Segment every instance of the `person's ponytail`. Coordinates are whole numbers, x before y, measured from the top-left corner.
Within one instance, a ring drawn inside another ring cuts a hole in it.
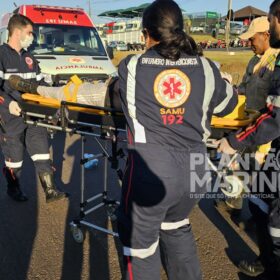
[[[165,58],[173,60],[178,60],[182,52],[183,52],[189,55],[199,55],[197,46],[192,38],[185,33],[183,29],[183,17],[181,11],[179,7],[174,1],[170,0],[157,0],[150,5],[144,12],[143,17],[143,27],[147,30],[149,35],[155,40],[159,42],[154,48],[159,54]]]

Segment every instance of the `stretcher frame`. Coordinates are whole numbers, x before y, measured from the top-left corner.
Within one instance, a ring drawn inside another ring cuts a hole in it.
[[[52,131],[63,131],[67,133],[81,135],[81,193],[80,212],[79,217],[71,221],[70,225],[73,237],[76,242],[82,243],[84,239],[83,226],[117,237],[118,233],[89,222],[85,220],[86,216],[102,207],[108,207],[107,216],[114,221],[114,210],[119,205],[118,201],[108,199],[107,179],[108,169],[108,161],[112,162],[112,168],[117,169],[118,176],[121,180],[122,175],[117,163],[117,157],[124,157],[123,151],[117,151],[118,132],[126,132],[126,122],[122,112],[112,108],[101,107],[75,103],[65,101],[59,102],[55,100],[48,102],[44,106],[38,102],[32,102],[32,95],[27,94],[27,102],[22,103],[24,120],[28,124],[44,127]],[[89,161],[98,158],[104,158],[103,180],[103,192],[96,195],[85,200],[84,194],[85,190],[85,175],[84,164]],[[246,119],[238,120],[223,119],[215,117],[212,120],[212,137],[206,142],[207,148],[213,149],[217,148],[213,141],[224,137],[225,133],[235,130],[247,125],[253,121],[258,114],[256,111],[246,110]],[[103,152],[90,158],[84,158],[84,146],[87,136],[93,136]],[[209,165],[216,174],[220,177],[233,176],[230,173],[230,165],[236,158],[238,154],[237,152],[228,164],[220,172],[208,157]],[[79,120],[75,114],[85,114],[89,111],[91,112],[91,120],[94,124],[84,119]],[[111,157],[107,150],[107,142],[106,140],[104,145],[98,139],[111,140],[113,154]],[[101,202],[91,208],[86,210],[86,206],[102,198]],[[37,113],[27,111],[32,107],[36,106]],[[222,190],[224,194],[229,196],[232,194],[227,190]],[[92,131],[88,131],[88,127],[91,130],[101,129],[99,133]],[[35,100],[40,101],[43,97],[35,96]],[[41,113],[42,110],[48,113]],[[37,118],[37,120],[32,120],[32,118]],[[75,126],[81,127],[79,130]],[[92,116],[95,116],[93,121]]]
[[[80,180],[81,196],[79,216],[70,222],[70,226],[73,238],[77,243],[83,243],[85,236],[82,226],[102,232],[118,238],[118,233],[99,226],[97,224],[88,222],[85,217],[101,208],[106,207],[108,216],[113,222],[115,219],[115,210],[119,204],[119,201],[109,199],[107,182],[108,168],[108,163],[111,162],[111,168],[115,169],[117,173],[121,184],[122,174],[121,169],[118,168],[118,159],[125,156],[122,149],[117,150],[117,144],[119,141],[126,142],[124,138],[119,137],[119,133],[126,132],[124,118],[122,112],[111,108],[101,107],[62,101],[59,106],[51,107],[28,101],[21,103],[22,111],[22,115],[26,124],[47,128],[52,133],[55,131],[63,131],[72,134],[79,134],[81,137],[81,154],[80,167],[81,171]],[[89,198],[85,199],[85,163],[91,160],[104,158],[103,179],[103,191]],[[102,152],[90,158],[84,158],[85,148],[86,136],[93,136],[99,147],[101,148]],[[80,113],[85,114],[89,112],[94,113],[90,119],[100,124],[88,123],[84,117],[79,120]],[[111,141],[112,147],[112,154],[110,155],[107,148],[107,141]],[[100,140],[105,140],[105,144],[102,144]],[[37,113],[33,112],[35,107]],[[70,107],[73,110],[71,115]],[[87,208],[90,204],[93,207]]]

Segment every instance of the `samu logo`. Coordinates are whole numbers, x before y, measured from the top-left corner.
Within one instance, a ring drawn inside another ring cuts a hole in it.
[[[154,83],[154,93],[155,97],[159,103],[165,107],[170,108],[175,108],[180,106],[186,102],[190,94],[191,90],[191,85],[190,80],[182,71],[175,69],[166,70],[161,72],[157,77]]]

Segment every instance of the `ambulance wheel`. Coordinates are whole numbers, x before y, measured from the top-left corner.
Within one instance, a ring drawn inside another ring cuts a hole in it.
[[[79,227],[75,225],[76,226],[71,226],[71,230],[73,239],[78,243],[83,243],[85,236],[84,231]]]

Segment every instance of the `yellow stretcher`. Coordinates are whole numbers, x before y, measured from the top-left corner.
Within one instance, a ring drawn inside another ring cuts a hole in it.
[[[211,122],[211,126],[217,128],[227,128],[232,129],[232,130],[241,128],[246,126],[253,122],[259,115],[259,112],[254,110],[245,109],[245,103],[246,99],[245,96],[241,95],[238,98],[238,103],[233,112],[228,115],[221,118],[213,116]]]
[[[120,126],[120,128],[125,128],[125,120],[123,114],[112,109],[94,106],[90,106],[77,104],[69,102],[62,102],[56,99],[50,98],[46,98],[39,95],[26,93],[22,95],[23,100],[25,101],[22,105],[23,109],[27,112],[30,108],[34,113],[37,109],[37,113],[44,112],[47,110],[55,110],[54,112],[61,107],[63,103],[67,103],[67,107],[69,114],[73,116],[78,119],[87,119],[87,121],[91,121],[95,116],[95,120],[98,121],[98,125],[102,122],[102,118],[109,115],[110,116],[114,115],[114,118]],[[246,126],[253,122],[259,115],[259,112],[252,110],[245,110],[245,96],[239,96],[239,100],[238,104],[235,109],[232,113],[224,117],[217,117],[213,116],[211,123],[212,130],[218,130],[222,131],[235,130]]]
[[[125,130],[126,122],[123,113],[112,108],[101,107],[75,103],[66,101],[62,101],[52,98],[47,98],[34,94],[26,93],[22,95],[23,102],[20,104],[22,108],[25,121],[30,124],[35,124],[34,119],[38,118],[36,125],[43,126],[42,122],[47,122],[52,125],[49,126],[57,130],[64,130],[67,132],[72,132],[75,130],[74,125],[78,125],[86,127],[102,126],[102,128],[107,128],[111,130],[117,129],[121,130]],[[54,127],[53,123],[57,125]]]
[[[35,94],[26,93],[22,95],[23,100],[31,104],[33,103],[34,105],[36,104],[47,107],[55,108],[57,109],[61,107],[61,101],[57,99],[51,98],[48,97],[48,98]],[[84,112],[95,114],[104,114],[104,112],[102,112],[102,110],[87,108],[76,106],[69,106],[69,110],[72,110]]]

